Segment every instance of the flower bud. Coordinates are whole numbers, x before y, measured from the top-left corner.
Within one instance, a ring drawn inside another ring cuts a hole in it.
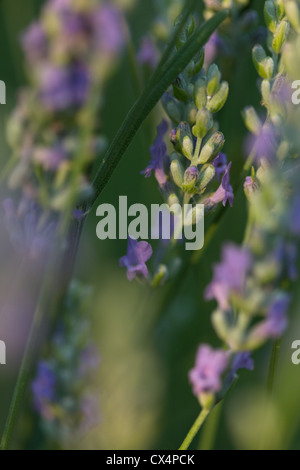
[[[197,180],[199,175],[198,169],[194,166],[190,166],[185,172],[184,175],[184,181],[182,185],[182,187],[183,191],[191,194],[196,192],[197,190],[195,186]]]
[[[212,127],[213,125],[213,119],[211,114],[208,110],[204,109],[200,109],[197,114],[196,119],[196,124],[193,126],[192,131],[194,136],[202,139],[208,132]]]
[[[220,83],[221,78],[221,74],[216,64],[211,64],[207,72],[207,92],[208,96],[212,96],[218,91]]]
[[[259,134],[261,127],[261,123],[259,118],[255,110],[252,106],[251,106],[244,108],[243,115],[244,121],[247,128],[250,132],[259,135]]]
[[[289,33],[290,25],[288,21],[284,20],[280,22],[280,23],[277,27],[275,32],[272,44],[273,49],[276,54],[280,53]]]
[[[228,84],[225,80],[221,85],[219,89],[209,101],[207,105],[207,109],[212,113],[215,113],[221,110],[225,103],[227,99],[229,91],[229,86]]]
[[[176,185],[181,188],[184,180],[184,169],[181,163],[178,159],[174,159],[171,163],[170,168],[170,172],[171,170],[172,177]]]
[[[252,55],[254,64],[258,73],[261,77],[265,79],[271,79],[274,71],[274,62],[272,58],[271,57],[267,57],[265,52],[262,46],[258,45],[257,45],[253,48]]]
[[[193,126],[196,122],[197,112],[198,110],[194,103],[189,103],[187,107],[187,118],[190,125]]]
[[[178,76],[174,82],[173,83],[173,90],[175,98],[177,98],[179,101],[186,102],[188,98],[188,95],[185,89],[185,83],[182,77]]]
[[[198,163],[205,163],[207,162],[218,154],[221,150],[225,142],[225,139],[223,133],[218,131],[213,134],[208,140],[202,149],[200,155]]]
[[[162,265],[159,265],[157,270],[155,274],[154,275],[152,283],[151,282],[153,288],[154,287],[162,286],[167,279],[168,277],[168,270],[166,266],[161,264]]]
[[[198,178],[197,185],[198,192],[202,192],[212,180],[215,176],[216,172],[214,165],[210,164],[207,164],[202,167]]]
[[[184,156],[191,160],[193,155],[194,147],[193,138],[191,133],[189,124],[186,122],[181,122],[177,128],[176,134],[177,140],[180,144],[181,150]]]
[[[206,105],[207,98],[206,93],[206,80],[202,78],[196,82],[194,89],[194,95],[195,103],[198,109],[204,108]]]
[[[273,33],[275,32],[277,25],[277,14],[275,5],[273,0],[269,0],[265,2],[264,11],[264,15],[266,24],[269,30]]]
[[[177,125],[180,121],[181,117],[180,109],[177,103],[173,97],[168,93],[165,93],[162,98],[162,104],[167,114],[173,122],[174,121]]]
[[[244,191],[245,195],[249,201],[250,201],[253,194],[254,193],[258,190],[258,185],[254,177],[247,176],[244,183]]]

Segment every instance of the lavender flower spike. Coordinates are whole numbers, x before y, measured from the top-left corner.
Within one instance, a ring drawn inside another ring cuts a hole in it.
[[[209,346],[204,344],[198,348],[195,367],[189,372],[189,379],[193,388],[193,392],[197,397],[202,393],[210,393],[214,394],[220,391],[222,387],[222,382],[221,377],[228,365],[228,352],[224,351],[220,349],[214,350]]]
[[[148,276],[148,271],[146,263],[152,255],[152,249],[151,245],[147,242],[143,241],[139,242],[135,239],[129,236],[128,239],[128,243],[127,254],[120,259],[120,267],[127,267],[127,277],[129,281],[133,280],[136,276],[136,275],[145,277],[146,279]]]

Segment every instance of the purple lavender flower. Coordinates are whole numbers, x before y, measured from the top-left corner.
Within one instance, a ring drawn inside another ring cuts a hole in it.
[[[222,254],[222,259],[221,263],[214,265],[214,274],[212,282],[207,287],[205,291],[205,297],[207,300],[216,299],[221,309],[225,311],[229,309],[229,296],[231,291],[238,293],[242,293],[244,289],[245,281],[246,276],[251,266],[252,261],[250,253],[245,249],[233,244],[228,244],[223,247]]]
[[[253,370],[254,366],[254,363],[252,358],[251,357],[251,352],[246,351],[244,352],[239,352],[235,354],[232,364],[231,372],[234,376],[239,369],[244,369]]]
[[[164,137],[168,129],[168,124],[166,120],[163,120],[157,128],[157,136],[154,143],[150,149],[151,159],[146,169],[141,172],[146,178],[150,177],[153,171],[158,182],[159,186],[163,186],[167,181],[167,177],[165,173],[165,168],[168,159],[167,154],[167,149],[166,145],[164,141]]]
[[[217,179],[220,180],[220,176],[226,171],[227,167],[227,157],[224,153],[220,152],[212,161],[213,166],[214,165],[216,172]]]
[[[21,254],[35,260],[48,253],[51,247],[52,239],[56,229],[56,222],[51,222],[45,225],[40,225],[40,210],[37,205],[24,199],[20,204],[18,210],[16,210],[14,203],[11,199],[7,198],[2,203],[5,215],[5,221],[10,237],[12,243],[16,250]]]
[[[33,63],[44,58],[46,54],[47,50],[47,37],[43,28],[39,23],[35,22],[30,25],[30,26],[22,36],[21,40],[24,51],[29,61]]]
[[[126,40],[126,35],[122,16],[120,11],[115,7],[106,3],[98,8],[93,17],[93,22],[96,46],[101,52],[109,54],[117,54],[124,47]]]
[[[281,269],[280,271],[282,276],[287,273],[288,278],[294,281],[296,280],[298,276],[297,263],[298,249],[295,243],[285,243],[284,241],[280,241],[276,247],[274,255],[276,259],[280,265]]]
[[[46,420],[50,420],[54,418],[53,413],[51,409],[51,404],[55,397],[56,382],[56,378],[51,368],[47,362],[43,361],[38,363],[38,368],[36,377],[32,383],[31,388],[33,396],[34,406],[37,412],[39,412]]]
[[[220,349],[214,350],[209,346],[204,344],[199,347],[197,353],[195,366],[189,373],[189,380],[193,388],[193,392],[197,397],[202,393],[216,393],[220,391],[222,387],[222,375],[228,365],[228,353]]]
[[[204,205],[208,207],[212,206],[213,207],[219,203],[222,202],[225,207],[227,200],[232,208],[234,197],[233,189],[230,183],[230,170],[232,163],[231,161],[227,167],[223,176],[222,181],[219,187],[215,193],[204,201]]]
[[[141,45],[137,55],[137,59],[139,63],[143,65],[147,65],[151,68],[153,69],[157,66],[158,58],[157,51],[153,42],[152,38],[148,36],[144,36],[146,37],[143,37]]]
[[[127,267],[127,277],[129,281],[133,280],[136,275],[141,276],[148,277],[148,270],[146,264],[145,264],[152,255],[152,249],[151,245],[147,242],[143,241],[139,242],[135,239],[129,236],[128,241],[127,255],[123,256],[120,260],[120,267]]]
[[[271,124],[266,124],[262,126],[258,135],[250,134],[246,140],[245,147],[248,156],[253,152],[254,159],[259,163],[262,158],[272,163],[276,155],[276,136],[274,128]]]
[[[260,340],[265,340],[271,338],[278,338],[282,336],[287,327],[288,322],[287,317],[287,312],[291,300],[289,295],[285,294],[287,295],[282,296],[274,301],[269,308],[266,319],[261,322],[256,326],[252,329],[251,337]]]
[[[56,111],[62,111],[71,108],[76,108],[82,106],[87,99],[90,86],[90,79],[87,69],[82,65],[74,65],[68,68],[64,68],[50,65],[46,65],[41,69],[40,78],[40,97],[42,102],[49,110]]]
[[[292,234],[296,236],[300,236],[300,193],[294,200],[292,203],[291,210],[289,215],[289,219],[288,224],[289,222],[289,228]]]
[[[210,37],[205,46],[205,54],[204,63],[205,67],[208,67],[214,60],[216,56],[218,51],[218,47],[220,43],[220,39],[218,33],[214,32]]]
[[[34,152],[33,157],[34,161],[42,165],[45,170],[55,170],[59,168],[62,162],[66,160],[66,153],[60,146],[56,146],[52,148],[42,147],[37,147]]]

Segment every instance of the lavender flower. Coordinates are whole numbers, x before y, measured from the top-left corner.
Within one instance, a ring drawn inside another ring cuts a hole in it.
[[[51,368],[48,363],[44,361],[40,361],[38,365],[37,375],[32,383],[31,387],[33,395],[34,405],[36,411],[40,413],[46,420],[50,420],[54,418],[54,414],[51,408],[51,403],[55,399],[56,383],[56,378]]]
[[[241,294],[243,292],[245,285],[245,281],[246,275],[250,268],[252,261],[250,253],[245,249],[233,244],[228,244],[223,247],[221,263],[214,266],[214,274],[212,282],[207,287],[205,293],[205,297],[207,300],[216,299],[221,309],[226,311],[230,308],[229,299],[231,291]]]
[[[269,308],[266,319],[261,322],[256,326],[252,329],[251,338],[256,340],[263,341],[270,338],[279,338],[283,334],[286,329],[287,325],[287,312],[291,300],[289,295],[286,294],[277,299],[273,302]]]
[[[202,393],[210,393],[214,394],[220,391],[222,387],[222,380],[221,378],[228,365],[228,353],[220,349],[214,350],[209,346],[204,344],[199,347],[197,353],[195,366],[189,373],[189,379],[193,388],[193,392],[197,397]]]
[[[230,170],[232,162],[230,162],[227,167],[223,176],[222,181],[219,187],[215,193],[211,196],[208,199],[204,200],[204,205],[208,207],[217,205],[218,203],[222,202],[225,207],[227,200],[232,208],[234,197],[233,189],[230,183]]]
[[[220,44],[221,39],[220,38],[217,32],[214,32],[210,37],[205,46],[205,54],[204,63],[205,67],[208,67],[214,60],[218,52],[218,47]]]
[[[22,42],[22,46],[27,57],[29,62],[33,63],[42,59],[45,58],[47,50],[47,37],[45,32],[42,26],[38,22],[34,22],[27,30],[22,36],[21,40]]]
[[[274,127],[270,124],[265,124],[267,125],[262,126],[257,136],[252,134],[247,137],[245,146],[248,156],[252,153],[256,161],[259,163],[262,158],[272,163],[276,155],[276,135]]]
[[[56,222],[52,221],[45,224],[41,224],[41,210],[37,205],[24,199],[20,204],[18,210],[16,210],[14,203],[11,199],[7,198],[2,202],[5,214],[5,222],[13,245],[18,252],[24,256],[37,260],[43,255],[46,255],[49,251],[52,245],[52,241],[56,228]]]
[[[151,37],[147,36],[145,36],[142,40],[142,42],[139,50],[137,55],[137,59],[139,63],[143,65],[148,65],[152,70],[156,67],[158,60],[157,52],[155,46]]]
[[[139,242],[133,238],[129,236],[128,241],[127,255],[123,256],[120,260],[120,267],[127,267],[127,277],[129,281],[133,280],[136,275],[145,277],[146,279],[148,276],[148,270],[146,264],[148,260],[152,255],[152,250],[151,245],[147,242],[143,241]]]
[[[124,47],[126,39],[125,34],[125,30],[122,16],[120,11],[115,6],[105,3],[98,8],[93,17],[93,23],[95,34],[95,43],[97,48],[104,53],[115,55]]]
[[[212,161],[212,163],[214,166],[216,171],[216,175],[219,181],[221,175],[226,172],[227,166],[227,157],[224,153],[220,152]]]
[[[89,73],[83,65],[77,65],[67,68],[58,67],[50,65],[42,67],[40,74],[40,98],[45,107],[52,111],[62,111],[71,108],[77,108],[83,105],[87,99],[90,85],[90,80]]]
[[[243,369],[253,370],[254,366],[254,363],[252,358],[251,357],[251,352],[247,351],[243,352],[239,352],[235,354],[232,364],[231,369],[231,373],[233,377],[234,377],[238,370]]]
[[[164,137],[168,129],[168,124],[166,120],[163,120],[157,128],[157,136],[154,143],[150,149],[151,159],[146,169],[141,172],[146,178],[150,177],[153,171],[158,182],[159,186],[163,186],[167,181],[167,177],[165,173],[165,168],[167,161],[167,149],[166,145],[164,141]]]

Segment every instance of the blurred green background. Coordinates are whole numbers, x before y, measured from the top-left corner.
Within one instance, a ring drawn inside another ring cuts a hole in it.
[[[167,288],[151,293],[137,283],[127,281],[125,270],[118,267],[118,260],[126,251],[126,241],[99,241],[96,237],[97,218],[94,211],[90,214],[82,238],[76,272],[79,279],[93,286],[92,317],[95,343],[99,346],[102,361],[97,380],[102,418],[100,426],[89,434],[79,446],[83,449],[177,449],[200,410],[186,376],[193,364],[198,343],[204,342],[219,345],[211,325],[210,315],[214,305],[203,300],[203,290],[212,277],[212,263],[219,259],[222,243],[229,240],[241,242],[246,218],[245,200],[241,190],[236,196],[233,209],[227,211],[213,240],[198,266],[185,275],[169,304],[157,319],[157,312]],[[266,400],[267,371],[271,348],[270,343],[254,354],[255,372],[242,372],[240,379],[224,403],[218,406],[193,444],[193,448],[236,449],[272,448],[277,449],[300,449],[300,368],[291,363],[291,342],[300,338],[299,294],[293,305],[290,326],[284,338],[273,395]],[[20,32],[37,16],[42,0],[0,0],[0,79],[5,81],[7,86],[7,104],[0,107],[0,150],[1,167],[11,155],[5,139],[5,122],[15,104],[18,88],[26,83],[22,55],[19,45]],[[127,195],[129,204],[138,202],[148,205],[161,201],[154,178],[145,179],[139,174],[149,160],[148,148],[155,135],[155,126],[159,123],[161,111],[156,109],[140,131],[126,154],[101,198],[101,202],[117,204],[119,195]],[[246,132],[240,114],[245,105],[259,106],[257,79],[249,52],[238,59],[230,83],[229,100],[219,116],[220,127],[226,137],[225,152],[233,163],[232,179],[236,181],[244,161],[243,142]],[[137,95],[126,55],[108,86],[103,117],[104,134],[111,140]],[[134,44],[137,48],[144,33],[150,28],[154,13],[153,0],[140,0],[128,18]],[[8,350],[8,365],[0,369],[1,392],[0,411],[0,427],[2,430],[22,352],[10,363]],[[35,443],[27,438],[32,431],[28,413],[21,414],[14,444],[16,448],[34,447]],[[11,272],[10,261],[2,250],[0,254],[7,271]],[[261,25],[263,1],[257,0],[252,4],[260,13]]]

